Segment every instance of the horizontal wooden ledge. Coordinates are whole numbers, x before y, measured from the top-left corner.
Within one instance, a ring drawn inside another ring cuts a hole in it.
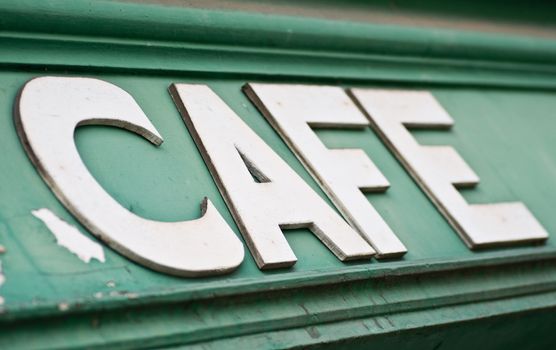
[[[154,44],[159,41],[264,49],[304,50],[322,52],[353,53],[429,58],[437,58],[479,61],[527,63],[556,65],[556,39],[457,30],[364,23],[225,10],[192,8],[102,0],[92,2],[88,0],[52,0],[47,2],[36,1],[0,2],[0,25],[3,31],[43,34],[93,37],[126,40],[141,40],[147,45]]]
[[[505,329],[520,330],[524,328],[532,328],[537,327],[537,323],[531,322],[527,318],[535,315],[553,313],[556,308],[556,292],[528,295],[513,299],[490,300],[473,304],[449,305],[433,309],[417,310],[392,314],[387,316],[373,316],[311,326],[301,326],[296,328],[284,329],[261,333],[246,334],[201,342],[186,346],[196,349],[213,350],[248,348],[256,344],[261,348],[285,348],[289,349],[308,348],[314,346],[332,348],[334,344],[345,347],[346,341],[352,341],[356,344],[363,344],[363,339],[374,340],[371,344],[381,348],[380,336],[391,334],[395,338],[402,341],[394,342],[397,346],[390,345],[386,348],[399,348],[401,344],[412,344],[411,334],[433,334],[437,335],[449,327],[457,328],[458,334],[462,334],[462,325],[472,326],[475,322],[474,331],[467,334],[475,336],[479,327],[486,322],[502,324],[507,325],[509,320],[513,320],[514,329],[509,326]],[[438,338],[429,337],[430,349],[441,343]],[[520,334],[531,343],[532,338],[526,338],[530,333],[526,330],[522,330]],[[468,348],[473,348],[477,341],[473,341],[474,345],[468,344]],[[501,341],[495,344],[503,344],[508,342]],[[172,346],[178,346],[183,344],[175,343]],[[484,332],[491,334],[488,329]],[[551,344],[550,340],[545,344]],[[480,344],[479,348],[485,344]]]
[[[139,291],[132,291],[111,294],[99,299],[92,296],[75,300],[45,301],[37,301],[30,304],[23,304],[3,309],[0,313],[0,322],[33,318],[45,316],[67,315],[79,313],[149,306],[171,303],[180,303],[235,296],[244,294],[281,291],[319,286],[340,284],[366,280],[412,276],[426,276],[439,273],[463,271],[475,268],[488,268],[500,266],[518,266],[522,264],[556,260],[556,248],[539,247],[537,248],[519,248],[507,251],[479,253],[472,257],[464,259],[448,259],[413,261],[396,261],[380,263],[375,262],[364,266],[348,266],[335,270],[316,270],[308,272],[271,275],[266,278],[249,278],[232,280],[208,281],[203,286],[185,287],[183,289]],[[59,309],[60,302],[65,304],[64,310]],[[553,287],[550,283],[551,288],[556,289],[556,279]]]
[[[376,329],[367,329],[367,334],[398,332],[407,329],[400,320],[413,313],[431,315],[450,308],[472,311],[463,313],[443,311],[443,317],[425,317],[414,325],[437,326],[448,323],[462,321],[458,317],[464,314],[471,320],[514,312],[523,312],[556,306],[554,299],[545,297],[556,293],[556,264],[552,261],[538,264],[523,264],[509,270],[501,266],[478,270],[462,271],[456,274],[434,274],[377,280],[363,280],[350,284],[337,283],[326,288],[317,287],[301,290],[278,290],[271,293],[261,293],[179,304],[150,305],[142,308],[130,308],[125,310],[126,322],[122,322],[122,311],[104,313],[74,315],[68,323],[68,317],[29,320],[25,323],[3,324],[3,330],[10,332],[11,340],[25,341],[29,335],[28,331],[68,334],[80,330],[79,346],[88,348],[113,343],[124,344],[128,347],[137,347],[148,341],[151,347],[160,347],[175,344],[187,344],[271,332],[278,332],[311,327],[325,327],[369,319],[396,320]],[[103,338],[95,338],[96,331],[89,326],[95,318],[103,327]],[[143,322],[163,325],[163,328],[145,328]],[[483,308],[490,303],[500,304],[495,308]],[[65,338],[57,335],[53,341]],[[54,342],[51,347],[59,347]]]
[[[440,84],[553,90],[556,86],[556,65],[483,61],[377,55],[344,52],[315,52],[304,50],[268,49],[160,42],[147,43],[135,40],[121,40],[102,38],[90,38],[42,34],[5,32],[0,32],[0,66],[9,69],[15,68],[71,72],[97,72],[124,74],[163,75],[177,77],[184,76],[189,77],[196,76],[216,78],[234,78],[246,80],[264,80],[311,81],[352,84],[372,82],[415,84]]]

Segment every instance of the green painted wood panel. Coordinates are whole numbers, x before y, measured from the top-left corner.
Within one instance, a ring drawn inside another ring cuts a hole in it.
[[[12,124],[12,105],[18,89],[36,73],[8,73],[3,76],[7,93],[3,94],[3,111],[2,148],[9,156],[9,165],[2,170],[2,197],[17,199],[2,202],[3,243],[8,251],[3,258],[7,282],[2,288],[7,316],[21,309],[37,310],[42,305],[55,308],[60,302],[93,304],[111,301],[114,291],[144,295],[178,293],[194,295],[197,289],[210,293],[208,286],[228,288],[236,284],[255,283],[260,289],[268,282],[315,275],[315,271],[347,276],[351,270],[395,269],[398,265],[425,266],[432,262],[474,260],[502,255],[532,254],[555,247],[551,239],[543,247],[491,249],[483,252],[471,252],[463,243],[370,128],[361,131],[327,130],[318,131],[321,138],[330,148],[361,147],[373,159],[393,185],[385,194],[369,194],[368,198],[410,250],[404,258],[386,262],[340,263],[310,232],[294,230],[286,234],[300,260],[293,268],[267,272],[258,271],[250,254],[237,272],[225,277],[206,279],[174,278],[142,268],[108,249],[107,262],[84,264],[69,252],[53,243],[54,238],[43,224],[31,215],[31,210],[46,207],[73,224],[78,224],[61,206],[39,176],[25,155]],[[451,88],[433,88],[434,94],[456,121],[454,131],[420,131],[415,133],[421,144],[452,144],[483,179],[477,189],[462,191],[471,203],[521,200],[525,203],[550,233],[556,229],[552,203],[556,202],[556,188],[552,186],[556,172],[556,139],[553,134],[556,124],[552,111],[556,109],[556,100],[553,93]],[[133,95],[166,140],[159,149],[132,133],[109,127],[82,127],[76,134],[77,145],[87,166],[99,181],[123,206],[144,217],[164,221],[186,220],[198,217],[201,199],[208,195],[233,228],[238,231],[202,159],[166,90],[170,83],[192,81],[184,77],[139,77],[101,75],[100,77],[125,89]],[[241,92],[242,81],[192,80],[208,84],[316,190],[320,190],[271,127]],[[105,284],[113,280],[118,287],[112,289]],[[102,298],[95,298],[97,292],[103,293]]]
[[[402,348],[403,339],[414,348],[465,348],[464,335],[479,334],[469,344],[491,341],[492,347],[504,347],[513,339],[490,338],[486,329],[517,336],[534,331],[540,339],[528,346],[539,348],[555,339],[544,324],[554,321],[556,281],[555,205],[556,201],[556,104],[555,79],[556,40],[430,28],[417,28],[217,10],[177,8],[167,5],[80,1],[69,3],[57,1],[0,2],[0,197],[0,244],[7,249],[0,257],[6,281],[0,288],[0,348],[166,347],[196,344],[208,348],[290,347],[321,346],[355,348],[369,345]],[[430,90],[456,122],[452,131],[412,131],[421,144],[453,146],[482,179],[478,188],[461,191],[471,204],[522,200],[551,235],[545,245],[470,251],[370,128],[355,131],[318,129],[318,135],[329,148],[362,148],[392,183],[387,193],[366,195],[409,250],[404,258],[384,261],[341,263],[307,230],[290,230],[285,234],[299,260],[293,268],[261,272],[248,252],[239,270],[227,276],[197,279],[171,277],[143,268],[105,247],[107,262],[86,264],[57,244],[48,229],[31,214],[31,210],[47,207],[94,239],[57,201],[27,158],[14,130],[12,110],[17,92],[28,79],[44,75],[96,77],[113,83],[130,92],[166,140],[158,149],[136,135],[117,128],[89,126],[79,128],[75,137],[81,156],[96,179],[125,207],[143,217],[164,221],[186,220],[198,217],[201,198],[208,196],[241,239],[237,228],[167,90],[171,83],[190,82],[207,84],[315,190],[330,203],[278,135],[240,90],[243,84],[251,81],[320,84],[348,87],[393,87]],[[531,313],[521,323],[517,315]]]

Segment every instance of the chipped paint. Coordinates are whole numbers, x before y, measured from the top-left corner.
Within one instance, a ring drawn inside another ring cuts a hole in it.
[[[63,303],[59,303],[58,306],[59,311],[65,312],[63,311],[68,311],[70,307],[68,303],[62,302]]]
[[[86,263],[89,263],[92,258],[96,259],[101,262],[105,262],[105,258],[104,251],[101,245],[95,242],[83,234],[75,227],[69,224],[58,217],[48,209],[44,208],[32,211],[32,215],[41,220],[48,228],[56,238],[58,246],[59,245],[66,248],[80,259]]]
[[[0,259],[0,286],[2,286],[6,279],[5,278],[4,274],[3,273],[3,269],[2,262]],[[1,295],[0,298],[0,307],[4,304],[5,300]]]

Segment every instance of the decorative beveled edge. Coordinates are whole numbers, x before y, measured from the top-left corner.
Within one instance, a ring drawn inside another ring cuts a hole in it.
[[[93,4],[84,0],[68,2],[56,0],[47,2],[0,3],[0,66],[33,68],[43,70],[113,71],[134,74],[180,74],[258,79],[292,78],[339,82],[396,82],[548,89],[556,88],[556,39],[430,28],[374,24],[278,15],[272,15],[272,22],[267,14],[220,10],[138,4],[112,1],[98,1]],[[71,18],[72,26],[65,25]],[[223,53],[227,61],[223,64]]]
[[[264,278],[245,278],[221,281],[206,281],[202,286],[198,285],[181,288],[173,287],[167,290],[160,289],[141,292],[133,291],[115,294],[99,299],[93,296],[71,300],[41,302],[37,301],[31,304],[23,304],[0,309],[0,323],[45,316],[49,316],[130,308],[149,305],[150,306],[163,304],[188,302],[246,294],[308,288],[371,279],[411,276],[421,276],[446,272],[464,271],[475,268],[487,268],[556,260],[556,247],[537,247],[534,251],[529,247],[491,253],[487,256],[476,255],[470,258],[458,259],[431,259],[419,261],[395,261],[383,263],[375,263],[363,266],[347,266],[334,270],[319,270],[297,273],[274,274]],[[63,310],[58,309],[60,301],[68,306]]]

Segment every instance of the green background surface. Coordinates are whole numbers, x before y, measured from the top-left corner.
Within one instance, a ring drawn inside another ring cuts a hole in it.
[[[407,247],[409,252],[400,260],[341,263],[307,230],[291,230],[285,234],[299,259],[294,267],[268,272],[259,271],[249,253],[238,270],[227,276],[212,278],[175,278],[143,268],[107,248],[107,261],[103,264],[96,261],[85,264],[64,248],[57,246],[53,236],[43,224],[31,215],[32,210],[45,207],[75,225],[79,225],[62,207],[39,176],[26,156],[17,136],[12,121],[12,109],[17,91],[29,79],[38,75],[31,73],[4,73],[2,99],[2,150],[9,157],[1,171],[2,199],[1,205],[2,221],[2,241],[8,252],[2,258],[7,281],[1,290],[5,300],[5,315],[9,317],[11,309],[33,308],[41,304],[72,303],[84,300],[89,303],[102,302],[114,296],[114,292],[143,294],[191,291],[211,285],[231,286],[246,281],[254,282],[264,289],[265,282],[305,275],[314,271],[349,275],[351,270],[390,268],[409,263],[415,267],[432,262],[487,258],[493,253],[506,255],[531,253],[554,246],[551,239],[544,247],[492,249],[480,252],[470,251],[370,128],[362,130],[318,130],[319,136],[329,148],[363,148],[390,181],[391,187],[385,194],[369,194],[368,198]],[[325,198],[319,188],[272,128],[241,92],[243,81],[209,80],[201,81],[178,77],[139,77],[102,74],[101,78],[117,85],[131,93],[166,141],[158,148],[132,133],[113,127],[90,126],[78,128],[75,138],[80,153],[91,172],[111,195],[125,207],[142,217],[163,221],[191,220],[199,216],[199,205],[204,196],[210,198],[239,236],[239,232],[166,89],[172,82],[191,82],[207,84],[319,193]],[[453,131],[419,131],[413,132],[421,144],[453,145],[482,179],[477,189],[462,191],[470,203],[483,203],[518,200],[524,202],[549,232],[555,232],[556,226],[552,203],[556,203],[556,189],[553,185],[556,174],[556,136],[555,99],[553,93],[438,87],[431,90],[456,122]],[[115,282],[116,288],[106,287],[109,280]],[[101,299],[93,297],[97,292],[106,293]]]
[[[547,348],[556,341],[556,333],[549,327],[556,322],[556,215],[556,51],[554,5],[524,5],[519,2],[487,1],[473,7],[462,1],[449,2],[427,1],[417,6],[409,1],[368,3],[356,1],[338,3],[331,1],[299,4],[287,1],[259,4],[247,1],[226,4],[170,1],[0,0],[0,243],[7,249],[0,257],[6,280],[0,287],[0,348],[163,348],[189,346],[203,348],[362,348],[461,349],[484,346],[492,348]],[[81,126],[74,135],[81,156],[95,178],[122,205],[140,216],[165,222],[198,218],[201,199],[208,196],[240,238],[239,232],[166,89],[172,83],[198,83],[207,84],[316,191],[330,203],[282,140],[240,90],[246,82],[300,83],[349,87],[390,87],[430,90],[456,122],[452,130],[420,130],[412,132],[423,145],[452,145],[482,179],[477,188],[461,191],[470,204],[522,200],[551,235],[545,245],[470,251],[371,129],[357,130],[317,129],[318,135],[329,148],[362,148],[392,184],[387,193],[366,195],[410,251],[400,260],[341,263],[307,230],[288,230],[286,236],[299,260],[293,268],[261,272],[248,252],[238,271],[226,276],[199,279],[172,277],[138,266],[105,246],[106,262],[85,263],[55,243],[54,237],[30,211],[46,207],[96,240],[63,208],[34,169],[16,135],[12,112],[17,92],[27,80],[44,75],[96,77],[118,85],[133,96],[166,141],[158,148],[136,135],[113,127]]]

